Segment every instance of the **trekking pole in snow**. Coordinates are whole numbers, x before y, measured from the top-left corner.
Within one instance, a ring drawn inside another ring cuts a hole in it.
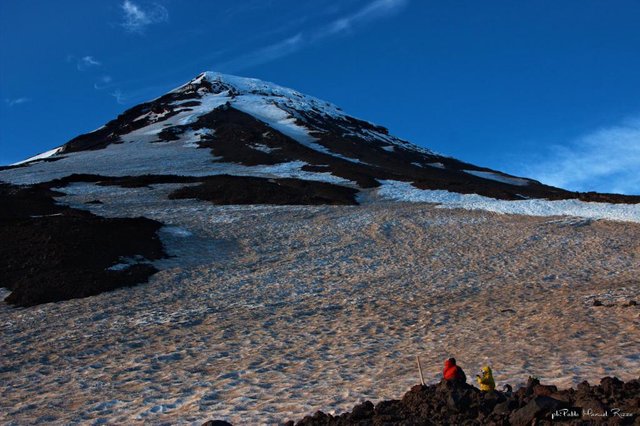
[[[422,370],[420,361],[419,356],[416,356],[417,363],[420,375],[421,382],[422,386],[425,386],[425,384]]]

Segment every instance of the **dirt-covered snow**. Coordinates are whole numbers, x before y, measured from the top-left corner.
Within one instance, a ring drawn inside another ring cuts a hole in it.
[[[375,401],[398,397],[419,380],[414,357],[420,354],[427,381],[437,381],[443,359],[454,355],[471,377],[488,361],[493,367],[498,385],[522,383],[530,374],[562,387],[612,374],[626,380],[636,377],[640,364],[640,308],[624,305],[640,298],[640,224],[599,220],[525,216],[440,208],[424,203],[381,202],[347,207],[216,206],[196,199],[167,201],[165,196],[181,185],[154,185],[150,188],[117,188],[77,183],[62,190],[68,194],[59,200],[107,217],[145,216],[167,224],[160,234],[172,257],[156,262],[161,271],[145,284],[92,297],[22,309],[0,304],[0,423],[129,424],[199,424],[214,417],[240,424],[280,423],[321,409],[327,412],[344,411],[363,398]],[[613,306],[592,306],[596,299]],[[98,199],[104,204],[83,204]]]

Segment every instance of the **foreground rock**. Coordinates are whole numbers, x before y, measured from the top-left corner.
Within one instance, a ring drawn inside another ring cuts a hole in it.
[[[470,385],[456,385],[444,381],[436,385],[424,386],[416,385],[399,400],[382,401],[375,405],[368,401],[355,406],[352,411],[334,416],[319,411],[297,422],[289,421],[287,425],[309,426],[332,425],[388,425],[392,424],[413,425],[474,425],[478,424],[523,426],[534,424],[555,424],[560,421],[564,424],[601,424],[640,425],[640,378],[624,383],[616,378],[604,377],[598,385],[592,386],[583,381],[576,389],[559,390],[554,386],[541,385],[537,379],[530,379],[526,386],[514,392],[482,392]]]

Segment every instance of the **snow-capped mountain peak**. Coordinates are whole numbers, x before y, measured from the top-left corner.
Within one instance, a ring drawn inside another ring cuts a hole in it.
[[[508,175],[446,157],[393,136],[384,127],[352,117],[333,104],[270,82],[212,72],[204,72],[183,85],[157,98],[130,108],[97,130],[77,137],[59,147],[19,163],[8,178],[12,183],[25,184],[44,182],[75,174],[115,177],[152,175],[202,177],[225,175],[264,178],[293,178],[305,181],[319,181],[360,191],[374,189],[397,181],[419,190],[442,190],[508,200],[585,198],[582,195],[547,186],[533,180]]]

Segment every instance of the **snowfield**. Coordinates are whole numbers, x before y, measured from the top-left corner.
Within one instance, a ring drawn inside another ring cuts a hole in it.
[[[378,195],[384,198],[392,200],[421,203],[437,203],[443,208],[460,208],[470,210],[482,210],[505,214],[514,214],[534,216],[571,216],[592,219],[604,219],[640,223],[640,204],[619,204],[588,202],[577,200],[554,200],[534,199],[510,201],[499,200],[475,194],[462,194],[441,190],[423,190],[415,187],[409,183],[390,180],[381,181],[382,185],[377,191]]]
[[[275,424],[321,410],[336,413],[363,399],[378,400],[398,397],[419,380],[414,357],[420,354],[427,381],[437,381],[444,358],[454,355],[471,377],[484,363],[491,362],[498,384],[519,384],[531,374],[563,387],[613,374],[624,380],[634,378],[640,364],[640,324],[637,307],[624,306],[640,292],[640,225],[633,223],[508,215],[458,209],[446,210],[427,204],[394,202],[345,207],[221,206],[194,200],[166,201],[166,195],[181,185],[153,185],[148,188],[118,188],[79,183],[68,186],[59,201],[108,217],[145,216],[166,223],[160,235],[172,257],[156,262],[161,271],[145,284],[92,297],[22,309],[0,305],[0,383],[0,423],[129,424],[199,424],[210,419],[225,419],[237,424]],[[614,307],[592,307],[595,298]],[[83,204],[97,198],[105,204]]]

